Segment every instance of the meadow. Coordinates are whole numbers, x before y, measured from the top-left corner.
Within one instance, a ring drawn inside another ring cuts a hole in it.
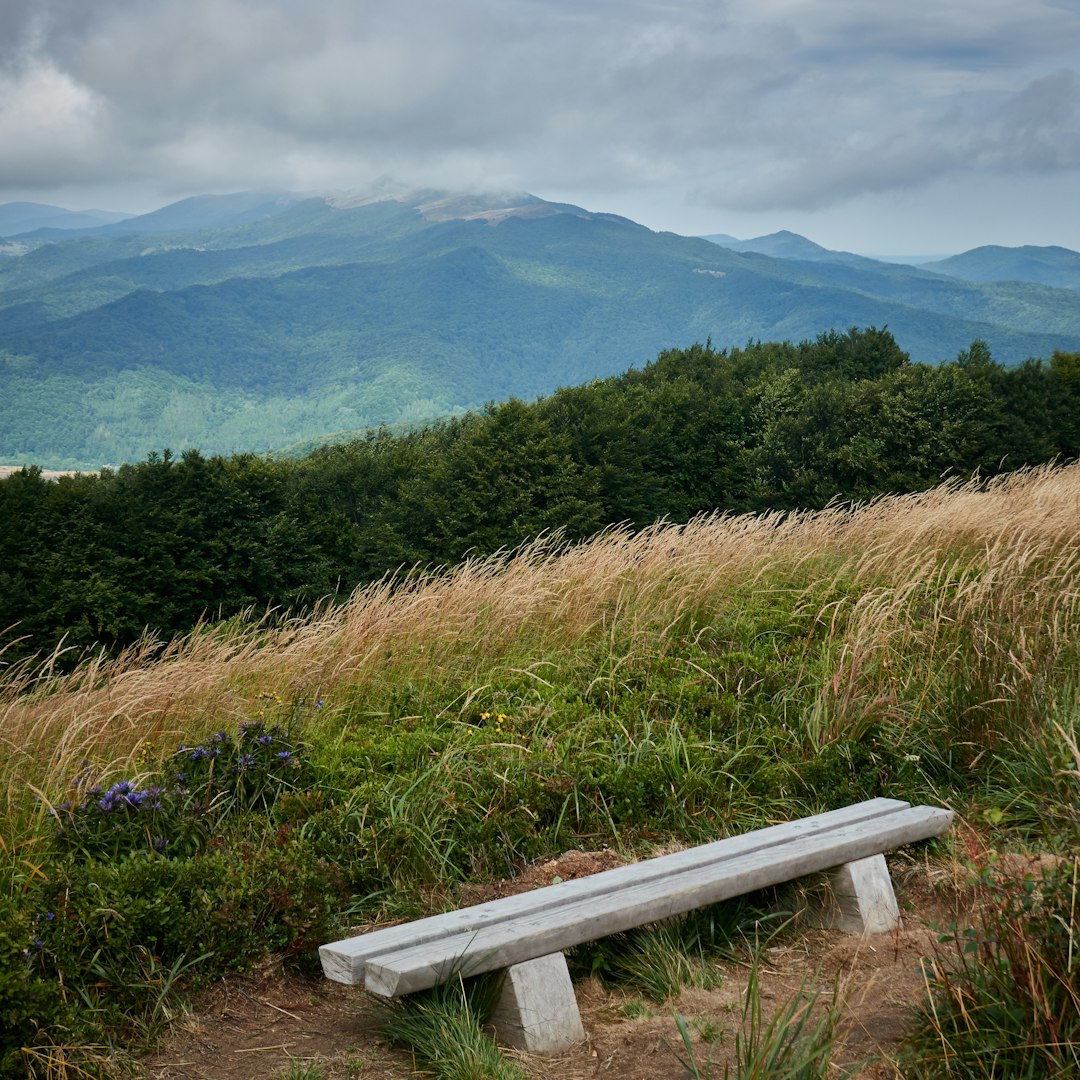
[[[190,990],[272,953],[302,967],[343,928],[453,905],[462,885],[499,879],[573,848],[638,855],[664,845],[692,843],[881,795],[954,807],[962,824],[925,857],[967,861],[981,919],[947,932],[927,968],[927,1007],[912,1019],[905,1076],[1073,1076],[1080,1070],[1078,866],[1080,851],[1080,465],[1048,467],[813,512],[704,516],[636,531],[615,528],[572,546],[552,536],[441,572],[394,575],[300,618],[255,613],[67,668],[61,655],[7,665],[0,690],[3,813],[0,835],[0,1076],[122,1076],[137,1052],[169,1030]],[[1058,855],[1043,882],[990,879],[997,854],[1018,849]],[[803,1068],[757,1075],[830,1076],[826,1051]]]

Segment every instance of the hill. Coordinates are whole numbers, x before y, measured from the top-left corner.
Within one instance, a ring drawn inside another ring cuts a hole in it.
[[[700,513],[799,510],[926,487],[946,475],[971,476],[1080,456],[1080,352],[1008,369],[993,363],[979,344],[954,363],[914,365],[886,330],[827,334],[805,344],[763,343],[725,352],[700,346],[666,352],[642,369],[564,389],[528,405],[516,399],[447,421],[393,435],[385,430],[297,458],[157,453],[134,465],[47,481],[36,467],[0,479],[0,630],[0,651],[9,663],[65,640],[71,660],[80,649],[124,650],[149,631],[161,637],[185,632],[206,617],[233,618],[248,609],[305,609],[327,596],[341,596],[402,566],[452,565],[554,533],[575,541],[617,523],[645,529],[658,519],[685,521]]]
[[[813,261],[731,251],[705,240],[654,232],[623,218],[522,195],[501,197],[418,192],[409,195],[319,198],[253,193],[188,200],[150,215],[65,238],[26,237],[0,257],[0,390],[8,407],[0,418],[0,462],[92,467],[141,458],[153,448],[198,446],[207,451],[269,450],[379,424],[405,424],[515,396],[527,398],[643,364],[663,348],[709,339],[726,348],[754,339],[807,339],[826,329],[888,325],[913,359],[937,362],[955,355],[979,337],[1003,363],[1080,347],[1080,315],[1072,292],[1047,286],[965,283],[923,270],[855,258]]]
[[[786,230],[746,240],[741,240],[721,235],[704,237],[734,251],[762,254],[777,258],[815,262],[843,262],[870,263],[875,261],[850,253],[828,249],[799,234]]]
[[[30,202],[14,202],[0,205],[0,237],[9,237],[46,229],[70,233],[74,230],[93,229],[122,221],[133,216],[122,213],[97,210],[73,211],[55,206]]]
[[[949,258],[923,264],[924,269],[972,282],[1009,281],[1024,281],[1080,291],[1080,253],[1063,247],[1051,246],[1046,247],[1026,246],[1011,248],[995,246],[984,246]]]
[[[4,843],[0,849],[0,1069],[5,1077],[131,1075],[126,1057],[176,1028],[192,1033],[186,1004],[197,985],[213,991],[214,1051],[160,1056],[154,1075],[257,1075],[356,1076],[407,1076],[419,1063],[406,1052],[391,1061],[353,1000],[329,1016],[320,1039],[295,1038],[318,1002],[301,983],[266,979],[280,965],[310,965],[316,947],[357,929],[476,902],[531,865],[552,878],[582,849],[612,858],[686,846],[881,795],[959,809],[955,840],[900,854],[900,883],[921,882],[923,906],[904,907],[909,929],[846,950],[903,964],[922,998],[923,1018],[892,1014],[910,1056],[873,1063],[898,1076],[984,1075],[989,1044],[1004,1076],[1074,1076],[1080,1040],[1077,884],[1080,661],[1080,562],[1075,524],[1080,472],[1074,465],[802,515],[711,516],[634,533],[617,528],[573,548],[544,543],[452,571],[379,582],[308,618],[230,621],[167,644],[148,641],[109,664],[97,657],[66,677],[47,666],[8,665],[0,674],[3,733],[14,751],[0,756]],[[850,993],[848,962],[836,964],[835,939],[807,929],[807,888],[762,894],[570,956],[574,972],[605,987],[587,1018],[592,1043],[556,1062],[558,1076],[595,1077],[598,1052],[618,1076],[673,1076],[681,1070],[657,1030],[631,1044],[643,1061],[627,1061],[627,1020],[650,1012],[668,1017],[665,1039],[681,1048],[669,1015],[683,986],[720,981],[713,961],[734,956],[770,988],[719,1003],[688,992],[677,1005],[698,1061],[714,1061],[747,1038],[748,1019],[773,1047],[814,1004],[843,1006],[843,1023],[813,1029],[832,1072],[869,1053],[848,1001],[896,1002],[893,982]],[[905,935],[929,903],[945,915],[917,947]],[[444,1025],[436,1042],[443,1056],[464,1037]],[[596,1028],[614,1016],[624,1021],[614,1036]],[[439,1022],[430,997],[410,1000]],[[321,1059],[344,1042],[349,1058]]]

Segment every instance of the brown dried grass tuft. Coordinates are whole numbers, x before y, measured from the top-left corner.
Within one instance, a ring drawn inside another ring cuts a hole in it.
[[[0,677],[0,731],[8,796],[32,783],[51,795],[89,758],[130,773],[143,746],[195,737],[245,714],[260,692],[357,697],[389,668],[435,678],[441,665],[466,652],[491,661],[526,648],[538,656],[580,641],[661,639],[685,614],[716,609],[733,590],[750,591],[778,572],[808,584],[827,569],[845,582],[843,620],[835,607],[820,610],[818,618],[844,628],[837,687],[872,670],[873,692],[888,698],[890,658],[918,645],[926,654],[924,677],[955,643],[945,629],[962,620],[989,641],[1001,628],[1036,626],[1022,649],[1011,635],[1017,680],[1034,678],[1038,654],[1077,625],[1080,602],[1080,465],[1029,469],[984,483],[951,481],[923,494],[884,497],[864,506],[833,506],[816,513],[702,516],[682,525],[661,523],[636,533],[617,527],[577,546],[547,536],[516,551],[469,561],[441,575],[415,571],[362,587],[346,602],[297,619],[272,612],[196,630],[165,645],[149,638],[115,659],[92,658],[69,675],[56,673],[62,647],[42,664],[10,666]]]

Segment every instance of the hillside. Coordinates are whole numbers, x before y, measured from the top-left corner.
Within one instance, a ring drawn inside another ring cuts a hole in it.
[[[141,458],[153,448],[197,446],[208,452],[263,451],[373,425],[409,423],[516,396],[528,398],[642,365],[663,348],[707,340],[725,348],[756,339],[801,340],[831,328],[888,325],[912,358],[935,363],[956,355],[978,337],[1006,364],[1080,346],[1080,315],[1073,292],[1036,285],[975,284],[870,260],[808,261],[734,252],[701,239],[654,233],[625,219],[521,195],[502,199],[426,192],[407,197],[305,199],[256,193],[189,200],[151,215],[62,238],[23,237],[0,254],[0,391],[8,405],[0,419],[0,462],[96,466]]]
[[[741,240],[721,234],[703,237],[737,252],[762,254],[776,258],[816,262],[838,262],[871,263],[875,261],[850,253],[828,249],[798,234],[785,229],[774,233],[745,240]]]
[[[871,273],[880,271],[882,263],[915,266],[922,270],[969,282],[1007,282],[1035,284],[1074,290],[1080,288],[1080,253],[1062,247],[1025,245],[1019,247],[983,246],[946,258],[891,257],[886,259],[875,259],[823,247],[796,233],[781,231],[743,241],[723,233],[702,237],[736,252],[762,254],[787,260],[855,264]]]
[[[1080,562],[1077,544],[1080,468],[1074,464],[805,514],[711,515],[636,532],[615,528],[576,546],[541,541],[515,553],[370,584],[341,605],[300,618],[238,618],[167,643],[149,640],[109,663],[97,656],[64,677],[53,662],[7,666],[0,677],[0,735],[17,751],[0,756],[4,843],[0,847],[0,1074],[6,1079],[65,1075],[125,1076],[125,1057],[176,1031],[183,1053],[156,1058],[164,1075],[264,1076],[335,1054],[307,1077],[401,1076],[419,1064],[406,1053],[389,1060],[375,1016],[349,1026],[348,1063],[336,1037],[299,1042],[314,1004],[335,1033],[340,1010],[321,1005],[298,978],[271,980],[277,966],[310,971],[316,946],[356,930],[475,901],[531,867],[533,878],[573,864],[568,852],[628,860],[883,795],[957,809],[952,839],[897,854],[895,878],[923,889],[919,914],[943,913],[936,932],[859,942],[845,953],[903,960],[922,1015],[893,1010],[883,1070],[902,1076],[980,1075],[986,1044],[1002,1047],[1002,1076],[1069,1076],[1080,1055],[1076,890],[1080,764]],[[694,993],[722,960],[769,978],[768,989],[797,1009],[821,978],[826,1000],[846,1001],[830,941],[799,920],[815,882],[710,908],[701,920],[605,941],[570,957],[575,975],[606,1003],[586,1020],[599,1045],[621,1052],[607,1024],[680,1010],[691,1022],[699,1060],[730,1053],[742,1032],[738,1002]],[[630,1077],[679,1075],[653,1033],[651,1072],[631,1063]],[[857,1031],[846,1023],[826,1032],[826,1061]],[[798,956],[810,984],[772,979]],[[596,1075],[590,1046],[574,1060],[572,1075]],[[191,1022],[183,1005],[202,986],[204,1013]],[[878,982],[867,999],[896,1003]]]

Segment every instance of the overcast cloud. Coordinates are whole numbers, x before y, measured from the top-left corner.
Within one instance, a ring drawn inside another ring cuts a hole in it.
[[[859,0],[188,0],[6,0],[0,11],[0,202],[23,198],[81,208],[146,210],[191,193],[259,188],[361,190],[385,178],[416,186],[520,190],[626,214],[654,228],[752,235],[787,226],[830,246],[872,252],[944,252],[983,243],[1080,243],[1080,0],[909,0],[905,5]]]

